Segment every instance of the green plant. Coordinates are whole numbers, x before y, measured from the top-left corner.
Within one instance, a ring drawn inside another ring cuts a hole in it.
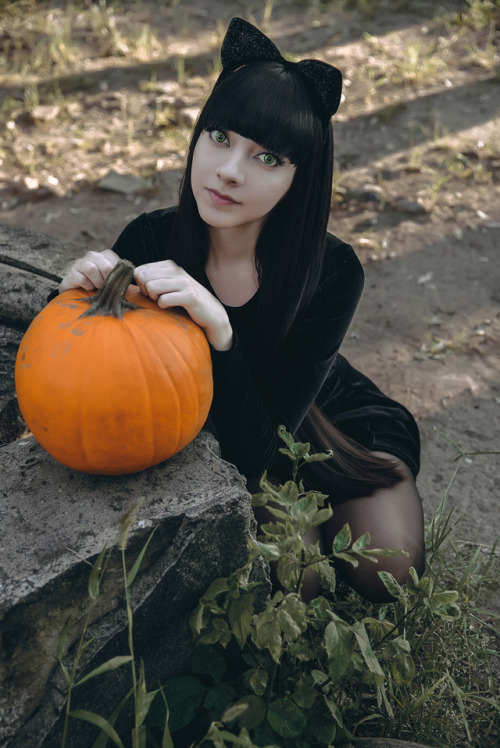
[[[475,31],[480,30],[494,23],[500,16],[500,2],[497,0],[466,0],[464,9],[457,13],[454,20],[457,25],[462,26]]]
[[[468,552],[452,535],[451,513],[445,511],[448,495],[461,462],[474,456],[499,452],[466,452],[448,439],[458,450],[456,469],[426,533],[427,573],[419,579],[413,570],[407,583],[400,586],[390,574],[379,572],[395,602],[382,606],[370,605],[337,582],[333,562],[337,557],[356,565],[358,557],[378,558],[398,551],[367,550],[368,535],[353,541],[346,525],[334,540],[330,554],[321,554],[317,545],[306,542],[305,535],[332,514],[320,493],[305,490],[297,476],[301,466],[310,461],[328,459],[329,455],[310,455],[309,445],[298,443],[281,427],[282,451],[292,462],[292,480],[279,487],[262,478],[262,492],[253,498],[256,505],[266,505],[277,521],[262,528],[264,535],[251,543],[248,563],[226,578],[214,580],[190,618],[196,643],[191,660],[191,671],[166,683],[162,689],[148,694],[142,667],[138,676],[133,663],[133,618],[128,593],[148,544],[128,572],[124,559],[125,538],[137,508],[133,507],[121,521],[120,543],[129,631],[129,656],[114,658],[78,681],[75,674],[86,646],[84,630],[72,671],[64,670],[69,689],[67,716],[88,720],[117,746],[122,745],[113,727],[124,702],[120,703],[109,718],[70,708],[72,690],[82,682],[130,662],[132,686],[126,698],[136,698],[133,747],[227,746],[301,748],[351,745],[355,736],[382,734],[388,737],[419,740],[437,747],[493,748],[498,737],[500,706],[494,672],[495,640],[500,634],[494,615],[486,607],[500,575],[496,545],[485,554],[480,546]],[[267,585],[255,570],[263,559],[276,563],[282,589],[265,599]],[[299,594],[306,568],[316,569],[325,593],[306,603]],[[89,593],[94,600],[109,556],[104,549],[90,574]],[[65,638],[64,631],[58,648],[61,665]]]
[[[82,720],[95,726],[119,748],[123,748],[124,744],[115,729],[116,720],[131,697],[134,702],[134,725],[132,729],[131,742],[132,748],[146,748],[147,731],[144,721],[153,700],[159,691],[147,692],[144,668],[142,661],[138,673],[135,659],[133,633],[133,614],[130,599],[130,589],[136,577],[149,544],[153,536],[154,531],[149,536],[131,568],[127,568],[125,553],[129,531],[136,518],[136,512],[144,500],[140,499],[121,518],[118,546],[120,552],[128,630],[128,654],[123,656],[115,656],[83,676],[78,677],[78,670],[85,652],[95,639],[87,636],[93,608],[100,595],[101,584],[112,551],[105,546],[93,565],[88,584],[89,606],[71,669],[66,666],[64,661],[69,625],[68,620],[58,641],[57,657],[68,688],[61,748],[65,748],[68,742],[70,718]],[[85,709],[71,710],[72,695],[75,688],[103,674],[128,664],[130,665],[132,686],[113,712],[108,718]],[[169,748],[168,709],[165,723],[163,727],[164,740],[162,747]],[[93,746],[103,745],[99,740]]]

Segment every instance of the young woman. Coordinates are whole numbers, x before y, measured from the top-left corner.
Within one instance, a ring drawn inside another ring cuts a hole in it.
[[[409,554],[339,569],[350,583],[367,598],[384,601],[388,596],[376,572],[385,568],[403,583],[412,565],[421,573],[424,563],[422,506],[414,481],[419,465],[419,435],[414,419],[404,407],[384,395],[369,379],[349,365],[338,351],[360,298],[363,284],[363,270],[352,248],[326,231],[332,187],[333,143],[330,119],[340,105],[341,75],[336,68],[314,59],[293,63],[284,60],[273,43],[251,24],[237,18],[231,21],[221,49],[222,72],[195,126],[177,207],[141,215],[126,227],[111,250],[89,253],[76,262],[59,287],[61,292],[73,287],[99,288],[120,256],[136,264],[135,279],[143,293],[156,301],[160,309],[181,305],[204,330],[212,350],[214,394],[211,416],[224,458],[234,463],[255,489],[263,470],[280,481],[289,478],[289,464],[280,459],[277,427],[282,423],[298,440],[310,442],[313,450],[333,449],[333,460],[310,467],[307,479],[311,485],[329,495],[335,515],[321,530],[326,545],[347,521],[355,538],[369,530],[373,547],[397,547]]]

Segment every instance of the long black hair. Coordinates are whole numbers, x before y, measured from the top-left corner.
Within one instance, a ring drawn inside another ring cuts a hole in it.
[[[271,350],[277,355],[297,316],[311,302],[320,280],[331,198],[333,163],[333,137],[331,123],[325,126],[305,83],[298,73],[279,62],[255,62],[240,68],[217,83],[201,112],[193,132],[180,193],[179,206],[168,255],[200,282],[204,282],[209,248],[208,231],[198,212],[191,186],[191,172],[194,149],[203,130],[218,129],[235,132],[256,142],[271,152],[287,157],[296,167],[293,183],[287,193],[268,215],[261,229],[255,252],[255,263],[259,279],[259,313],[262,331],[272,342]],[[378,488],[392,486],[403,479],[392,463],[378,457],[343,434],[326,420],[314,404],[303,421],[300,431],[309,437],[316,450],[333,450],[333,459],[325,463],[313,463],[309,466],[313,484],[316,471],[322,483],[327,482],[333,495],[346,498],[368,495]]]
[[[255,263],[259,281],[259,315],[265,323],[263,327],[272,338],[275,350],[283,342],[297,315],[312,298],[320,278],[324,243],[332,190],[333,142],[331,127],[324,127],[312,104],[305,85],[299,75],[278,62],[256,62],[240,68],[215,86],[198,119],[193,133],[180,193],[179,208],[169,255],[198,280],[203,279],[208,252],[208,232],[198,213],[191,187],[191,172],[193,153],[200,134],[205,130],[217,129],[233,131],[258,143],[271,152],[287,157],[296,167],[293,183],[287,193],[271,212],[262,227],[255,251]]]

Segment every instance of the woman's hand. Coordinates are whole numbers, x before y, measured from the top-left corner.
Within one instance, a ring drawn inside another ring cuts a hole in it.
[[[217,350],[223,351],[231,349],[233,333],[226,310],[217,298],[174,262],[169,260],[141,265],[135,271],[135,279],[142,293],[156,302],[161,309],[177,306],[183,307],[194,321],[203,329],[211,345]]]
[[[59,293],[74,288],[82,288],[89,291],[101,288],[110,272],[120,259],[116,253],[109,249],[102,252],[90,251],[76,261],[63,279],[59,287]]]

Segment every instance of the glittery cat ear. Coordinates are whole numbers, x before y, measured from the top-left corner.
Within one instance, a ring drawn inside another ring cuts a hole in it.
[[[321,108],[322,118],[326,124],[337,110],[341,99],[342,81],[342,75],[338,69],[324,62],[310,59],[296,63],[285,60],[274,43],[257,28],[243,19],[235,17],[231,20],[222,44],[221,51],[222,71],[217,82],[217,84],[241,66],[258,61],[267,61],[280,62],[288,69],[294,70],[297,74],[301,76],[308,89]]]
[[[273,42],[254,26],[243,19],[235,17],[230,22],[221,47],[221,60],[224,76],[240,67],[251,62],[260,61],[283,61],[281,54]]]

